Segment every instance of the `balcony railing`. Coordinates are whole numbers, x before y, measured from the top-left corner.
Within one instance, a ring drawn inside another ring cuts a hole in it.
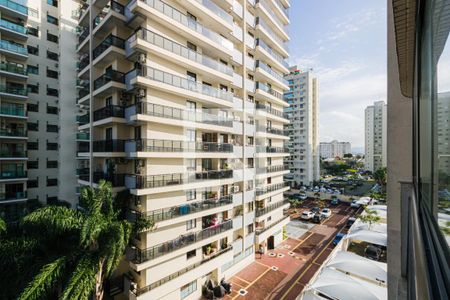
[[[1,170],[0,175],[0,179],[13,179],[26,178],[27,176],[27,175],[26,171],[22,170]],[[6,165],[2,167],[6,167],[8,165]]]
[[[125,174],[106,174],[102,172],[94,172],[93,175],[93,182],[95,183],[99,183],[101,179],[109,182],[111,182],[112,186],[115,187],[121,187],[125,186]]]
[[[124,15],[125,8],[124,7],[124,6],[119,3],[115,1],[110,1],[110,5],[109,9],[105,10],[101,12],[94,18],[93,23],[93,28],[96,28],[102,21],[105,17],[110,11],[114,11],[120,14]]]
[[[184,110],[167,106],[143,102],[135,104],[137,114],[143,114],[151,116],[173,119],[206,124],[229,127],[233,127],[233,120],[230,118],[223,117],[216,115],[207,113]]]
[[[111,34],[105,38],[93,51],[93,58],[94,60],[98,57],[109,48],[109,47],[114,46],[121,49],[125,49],[125,40]]]
[[[261,104],[257,103],[256,105],[256,109],[258,110],[262,110],[267,112],[268,113],[278,117],[285,118],[286,118],[285,114],[282,111],[274,109],[268,106]]]
[[[167,276],[160,280],[147,286],[131,292],[137,296],[143,295],[144,294],[170,281],[186,273],[195,269],[200,266],[225,253],[229,252],[232,248],[230,245],[229,247],[228,247],[217,252],[209,256],[201,261],[187,267],[168,276]]]
[[[132,211],[130,216],[133,221],[140,218],[145,218],[154,222],[158,222],[167,220],[211,209],[231,204],[233,203],[231,194],[223,197],[219,199],[215,198],[202,200],[201,202],[190,203],[183,205],[172,207],[165,209],[161,209],[143,213],[136,211]]]
[[[256,188],[256,195],[258,196],[275,191],[283,189],[290,186],[289,185],[287,182],[281,182],[283,183],[278,183],[269,185],[264,187],[258,188]]]
[[[125,140],[114,139],[112,140],[98,140],[93,142],[93,152],[124,152],[125,150]]]
[[[259,89],[264,91],[270,94],[280,100],[287,103],[284,99],[283,94],[274,90],[273,89],[269,87],[265,84],[261,82],[256,82],[256,89]]]
[[[27,135],[27,133],[25,129],[23,128],[0,128],[0,136],[17,137],[26,137]]]
[[[276,41],[285,51],[289,52],[289,49],[287,43],[284,42],[271,28],[261,17],[257,17],[254,24],[259,25],[269,33],[270,38]]]
[[[135,248],[135,256],[133,260],[136,263],[142,263],[146,261],[152,260],[167,254],[201,241],[222,233],[232,229],[232,220],[228,220],[216,226],[204,229],[198,232],[194,233],[189,233],[181,236],[173,240],[166,242],[160,244],[146,249]]]
[[[289,166],[285,165],[277,165],[273,166],[270,166],[262,168],[257,168],[257,169],[256,173],[258,174],[271,173],[284,171],[289,170]]]
[[[266,206],[265,208],[257,209],[255,214],[257,218],[268,213],[278,208],[290,203],[289,201],[285,200]]]
[[[14,145],[16,144],[2,144],[0,147],[0,157],[5,158],[23,158],[27,157],[27,152],[23,149],[19,149]]]
[[[23,55],[28,56],[28,54],[27,50],[22,44],[14,43],[10,42],[6,40],[0,40],[0,49],[3,49],[7,51],[15,52],[15,53]]]
[[[27,88],[23,87],[14,87],[7,84],[0,84],[0,93],[13,94],[13,95],[26,96],[28,95],[28,91]]]
[[[89,114],[84,114],[86,115],[80,115],[82,116],[78,115],[76,116],[76,120],[79,125],[84,125],[89,123],[90,121],[90,119]]]
[[[281,147],[263,146],[256,146],[256,152],[259,153],[289,153],[289,148],[285,147]]]
[[[130,79],[136,76],[142,76],[155,81],[171,85],[175,87],[180,88],[212,97],[217,98],[231,102],[233,101],[233,94],[225,90],[223,90],[204,84],[175,75],[159,70],[146,66],[144,66],[140,69],[135,69],[127,73],[127,77],[132,77],[128,79]]]
[[[88,133],[80,132],[79,131],[76,135],[77,140],[84,140],[88,141],[90,138],[90,134]]]
[[[0,27],[20,33],[26,35],[27,33],[27,31],[25,27],[19,24],[14,23],[4,19],[0,19]]]
[[[78,93],[78,100],[82,99],[83,98],[88,95],[89,95],[90,91],[89,88],[89,84],[87,84],[87,85],[81,88]]]
[[[287,18],[289,18],[289,8],[285,8],[283,4],[280,3],[280,0],[274,0],[273,3],[284,13]]]
[[[263,228],[256,228],[255,230],[255,234],[258,235],[262,234],[263,233],[277,225],[281,223],[287,219],[290,218],[290,215],[285,215],[284,217],[276,222],[275,222],[268,226]]]
[[[193,30],[214,42],[219,44],[229,50],[233,50],[234,47],[232,42],[218,34],[203,26],[192,18],[189,17],[180,11],[160,0],[138,0],[144,2],[149,6],[160,12],[175,21]],[[133,5],[137,0],[133,0],[127,5],[129,6]],[[176,28],[179,25],[173,24]]]
[[[207,8],[215,14],[231,25],[233,22],[233,18],[229,13],[225,11],[220,7],[210,0],[195,0]]]
[[[287,80],[284,79],[282,74],[280,74],[275,71],[267,65],[261,61],[257,59],[256,64],[256,68],[258,68],[258,67],[262,69],[274,77],[280,82],[288,86],[289,85]]]
[[[0,114],[5,115],[15,116],[24,117],[26,116],[25,109],[24,105],[22,105],[11,103],[2,103],[0,106]]]
[[[29,8],[14,1],[8,0],[0,0],[0,6],[3,6],[20,13],[25,15],[38,16],[38,12],[34,9]]]
[[[230,65],[226,65],[210,57],[190,49],[185,46],[175,42],[162,36],[147,29],[141,28],[133,35],[128,39],[126,43],[128,46],[138,38],[142,39],[154,45],[164,49],[182,57],[201,64],[228,75],[233,75],[233,70]]]
[[[27,75],[27,71],[25,67],[23,65],[10,62],[4,62],[0,63],[0,71],[4,71],[6,72],[13,73],[21,75]]]
[[[276,52],[261,39],[257,38],[259,39],[256,39],[256,45],[261,47],[262,48],[272,56],[272,58],[273,58],[284,66],[284,67],[289,68],[289,65],[281,55]]]
[[[279,19],[279,18],[273,11],[271,7],[269,7],[268,2],[264,0],[256,0],[256,3],[260,3],[264,6],[266,10],[278,26],[282,29],[285,34],[288,34],[288,26],[284,25]],[[274,2],[276,1],[271,1]]]
[[[23,192],[6,192],[0,193],[0,201],[7,201],[23,199],[27,198],[27,194],[26,191],[21,191]]]
[[[120,83],[125,83],[125,78],[124,73],[115,70],[111,70],[94,80],[94,90],[96,90],[103,86],[112,81]]]
[[[211,171],[196,172],[154,175],[145,176],[141,175],[128,175],[129,177],[134,179],[134,183],[130,188],[143,189],[152,188],[156,188],[169,186],[186,184],[190,183],[197,182],[212,180],[228,179],[233,177],[233,170],[209,170]]]
[[[89,65],[89,61],[90,59],[88,54],[87,56],[83,57],[80,61],[78,67],[78,71],[80,71],[87,67]]]
[[[79,36],[78,40],[78,44],[81,45],[81,43],[89,36],[90,30],[89,32],[89,27],[88,27],[84,28],[84,29]]]
[[[259,132],[264,132],[272,134],[284,136],[288,136],[288,132],[287,132],[283,129],[279,129],[271,127],[259,126],[257,126],[256,129]]]
[[[126,141],[125,147],[126,151],[135,152],[135,151],[150,152],[199,152],[197,153],[206,152],[214,152],[233,153],[233,145],[229,144],[209,142],[197,142],[179,141],[169,140],[147,139],[143,140],[132,140]]]
[[[104,107],[94,111],[93,115],[94,121],[97,121],[111,117],[122,118],[126,117],[125,116],[125,108],[122,106],[114,105],[111,105]]]

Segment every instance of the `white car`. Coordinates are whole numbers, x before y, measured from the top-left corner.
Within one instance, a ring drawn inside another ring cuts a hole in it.
[[[354,208],[358,208],[362,205],[361,204],[358,200],[353,200],[350,205],[350,207]]]
[[[301,216],[301,219],[308,220],[312,219],[314,215],[311,211],[304,211]]]
[[[331,216],[331,210],[329,208],[325,208],[321,210],[321,215],[325,216],[327,218]]]

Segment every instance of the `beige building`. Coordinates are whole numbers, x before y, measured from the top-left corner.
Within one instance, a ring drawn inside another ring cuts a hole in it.
[[[95,185],[101,178],[112,181],[115,191],[128,190],[131,195],[130,218],[151,218],[157,224],[154,231],[140,233],[127,253],[128,262],[123,270],[126,274],[123,295],[132,299],[200,299],[203,285],[208,278],[217,281],[229,277],[253,261],[255,250],[272,248],[282,241],[284,227],[290,219],[283,213],[289,204],[283,199],[283,192],[287,190],[282,177],[287,172],[282,159],[289,154],[283,146],[287,138],[282,125],[288,123],[282,112],[288,105],[283,99],[283,93],[288,87],[282,75],[289,72],[285,60],[288,56],[288,0],[269,1],[155,0],[111,1],[98,0],[81,4],[79,16],[79,37],[77,49],[80,60],[78,68],[79,85],[78,104],[82,112],[78,116],[78,170],[80,186]]]
[[[374,172],[381,168],[386,167],[387,147],[387,104],[383,101],[376,101],[373,105],[369,106],[365,109],[365,169],[369,171]]]
[[[325,159],[330,158],[340,157],[341,158],[346,154],[351,153],[351,143],[349,142],[340,142],[336,140],[334,140],[330,142],[321,142],[320,141],[319,148],[320,157]]]
[[[64,9],[58,0],[48,1],[33,0],[25,1],[8,1],[0,1],[0,76],[0,145],[1,149],[0,156],[1,175],[0,180],[0,216],[13,220],[24,212],[27,200],[37,200],[43,203],[52,203],[57,200],[63,200],[73,204],[76,199],[76,163],[73,159],[75,152],[75,140],[76,128],[74,124],[76,109],[76,90],[75,45],[77,20],[72,17],[72,11],[76,10],[78,4],[72,0],[64,1]]]

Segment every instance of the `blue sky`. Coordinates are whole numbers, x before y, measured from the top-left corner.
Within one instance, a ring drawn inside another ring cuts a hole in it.
[[[328,141],[335,139],[352,142],[352,147],[359,148],[364,147],[364,108],[377,100],[386,100],[386,0],[291,0],[290,19],[290,64],[296,64],[301,68],[313,68],[319,82],[320,125],[319,130],[320,141]]]

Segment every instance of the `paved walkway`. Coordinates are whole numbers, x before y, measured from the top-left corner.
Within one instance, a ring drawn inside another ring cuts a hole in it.
[[[333,248],[332,241],[337,233],[344,227],[348,217],[355,215],[356,211],[352,209],[346,204],[340,204],[338,207],[332,207],[333,215],[322,224],[314,226],[307,231],[299,238],[289,238],[284,241],[275,249],[268,252],[264,255],[255,254],[255,262],[244,269],[231,278],[233,285],[233,293],[223,298],[229,300],[233,299],[252,300],[295,300],[329,255]],[[300,211],[315,204],[307,202],[304,207],[296,210]],[[242,289],[248,292],[243,296],[239,292]]]

